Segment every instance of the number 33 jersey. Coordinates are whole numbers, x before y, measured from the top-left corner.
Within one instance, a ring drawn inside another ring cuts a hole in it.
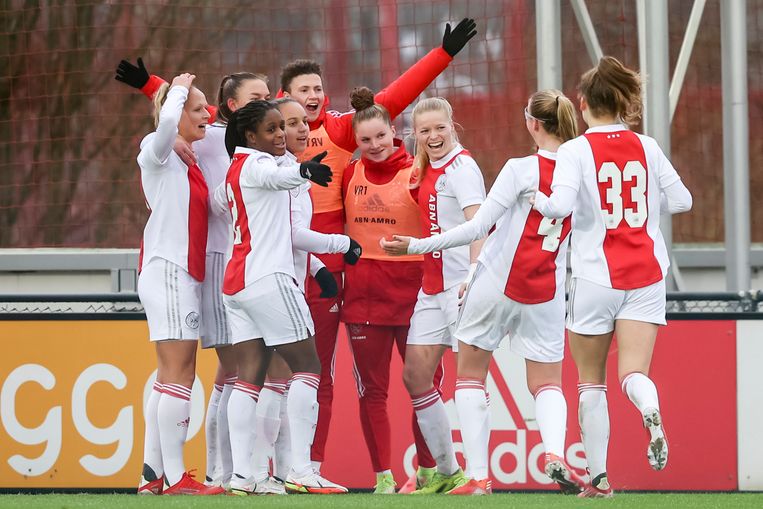
[[[654,139],[631,131],[621,124],[589,128],[584,135],[563,144],[557,153],[557,167],[551,187],[568,186],[577,192],[572,218],[572,275],[608,287],[625,290],[645,287],[663,279],[669,266],[669,256],[659,227],[661,191],[681,179]]]
[[[540,149],[538,154],[521,158],[509,159],[501,170],[488,195],[488,200],[494,200],[507,209],[497,222],[495,230],[488,238],[478,259],[490,275],[505,284],[504,294],[513,300],[527,304],[535,304],[550,301],[558,294],[563,299],[563,291],[566,273],[566,255],[571,225],[569,216],[563,219],[544,218],[538,211],[533,210],[526,196],[535,189],[549,194],[555,167],[555,153]]]

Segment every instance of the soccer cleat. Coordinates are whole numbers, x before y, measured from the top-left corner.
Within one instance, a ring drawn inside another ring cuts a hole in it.
[[[395,494],[396,483],[392,474],[388,473],[386,474],[377,474],[377,480],[373,494]]]
[[[164,495],[217,495],[224,494],[225,490],[221,487],[217,486],[207,486],[195,480],[190,472],[185,472],[179,481],[173,485],[164,489],[163,492]]]
[[[464,472],[459,468],[457,471],[450,475],[445,475],[439,472],[435,473],[430,481],[423,487],[411,493],[413,495],[423,495],[445,493],[460,487],[468,483],[469,479],[465,477]]]
[[[347,488],[329,481],[313,471],[304,476],[296,476],[290,473],[286,480],[285,485],[287,492],[314,494],[342,494],[348,492]]]
[[[398,494],[409,494],[416,490],[423,488],[433,477],[437,468],[418,467],[417,471],[408,479],[398,491]]]
[[[138,495],[160,495],[163,493],[164,481],[164,476],[157,476],[154,470],[146,464],[144,462],[143,466],[141,478],[137,492]]]
[[[254,492],[255,495],[287,495],[286,490],[283,482],[273,477],[269,477],[261,481],[256,482],[256,486]]]
[[[612,498],[614,495],[613,491],[608,481],[606,473],[602,473],[592,480],[590,484],[581,492],[576,496],[580,498]]]
[[[643,419],[644,426],[650,434],[650,440],[647,452],[647,458],[651,468],[657,471],[664,469],[667,463],[668,457],[668,444],[665,435],[659,410],[653,408],[649,408],[644,411]]]
[[[230,481],[228,491],[229,495],[242,496],[246,496],[255,494],[256,483],[253,477],[246,478],[238,474],[234,473]]]
[[[447,492],[448,495],[488,495],[492,494],[492,482],[488,479],[477,480],[473,479],[469,479],[466,483]]]
[[[563,494],[577,494],[581,492],[585,489],[585,483],[582,478],[577,475],[566,463],[562,458],[554,454],[547,453],[545,456],[545,473],[554,481],[558,484],[560,489]]]
[[[149,481],[148,481],[141,475],[141,480],[137,492],[138,495],[162,495],[163,491],[164,479],[163,477]]]

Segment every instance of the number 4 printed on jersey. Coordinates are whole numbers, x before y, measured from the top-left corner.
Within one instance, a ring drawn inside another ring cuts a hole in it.
[[[647,175],[646,170],[640,161],[628,161],[622,170],[613,162],[604,162],[598,170],[598,183],[610,183],[606,190],[605,203],[611,207],[611,212],[605,208],[601,209],[602,216],[607,229],[617,229],[623,219],[631,228],[640,228],[645,224],[648,215],[646,199]],[[631,197],[634,207],[624,207],[623,190],[623,182],[633,182],[631,189]]]
[[[545,217],[541,220],[537,234],[543,238],[541,249],[545,251],[554,252],[558,250],[562,233],[564,219],[554,219],[552,218]]]

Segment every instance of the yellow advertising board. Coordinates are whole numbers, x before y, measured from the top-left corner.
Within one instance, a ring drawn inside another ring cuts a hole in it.
[[[78,320],[4,321],[0,322],[0,333],[4,347],[0,359],[0,488],[136,488],[141,473],[144,429],[143,408],[155,376],[155,352],[144,320]],[[203,476],[205,461],[205,443],[203,425],[207,397],[212,387],[217,360],[213,351],[199,351],[197,358],[197,379],[193,389],[189,439],[185,449],[186,469],[199,468],[199,476]]]

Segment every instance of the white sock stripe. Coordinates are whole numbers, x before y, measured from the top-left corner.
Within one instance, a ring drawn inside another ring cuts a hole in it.
[[[292,382],[301,381],[317,390],[320,382],[320,378],[319,375],[311,373],[295,373],[292,378]]]
[[[475,380],[457,380],[456,385],[456,390],[463,389],[472,389],[485,390],[485,383]]]
[[[233,390],[242,392],[251,397],[257,401],[259,398],[260,391],[257,387],[250,384],[245,385],[241,382],[238,382],[234,385]]]
[[[544,385],[538,388],[534,394],[534,398],[537,398],[539,394],[543,392],[551,390],[551,391],[555,391],[560,393],[563,394],[563,392],[560,386],[556,385],[548,384],[549,385]]]
[[[263,386],[262,391],[268,390],[273,392],[279,395],[283,395],[285,391],[285,385],[283,386],[272,384],[267,383]]]
[[[225,379],[224,384],[225,385],[231,385],[235,384],[238,379],[237,380],[237,376],[233,376]]]
[[[184,393],[190,396],[192,389],[189,387],[184,386],[180,384],[163,384],[163,388],[166,389],[170,389],[175,391],[176,392]]]
[[[155,391],[160,392],[162,392],[163,385],[162,384],[158,382],[154,382],[152,389]]]
[[[162,393],[172,397],[188,401],[190,400],[190,393],[180,392],[175,390],[174,387],[170,387],[167,383],[163,388]]]
[[[624,393],[626,392],[626,388],[628,383],[634,376],[639,375],[646,376],[639,372],[633,372],[626,375],[626,376],[621,383],[621,389]]]
[[[598,391],[607,392],[607,385],[589,384],[578,384],[578,392],[580,393],[588,391]]]
[[[440,395],[435,390],[433,393],[429,393],[426,395],[416,399],[412,400],[412,404],[414,409],[423,409],[428,407],[440,400]]]
[[[222,392],[223,390],[223,385],[219,384],[214,384],[213,388],[215,391]]]

